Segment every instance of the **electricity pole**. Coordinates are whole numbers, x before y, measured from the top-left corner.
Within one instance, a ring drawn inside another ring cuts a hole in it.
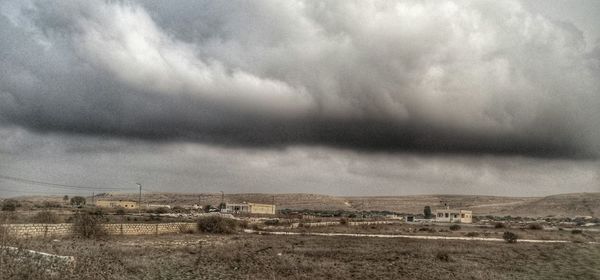
[[[141,214],[141,199],[142,185],[139,183],[135,183],[138,185],[139,189],[138,206],[138,214]]]
[[[224,193],[223,191],[219,191],[221,192],[221,204],[219,206],[219,210],[222,210],[223,209],[224,199]]]

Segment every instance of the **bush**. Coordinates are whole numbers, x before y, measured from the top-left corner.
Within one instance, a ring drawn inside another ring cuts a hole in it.
[[[418,231],[423,231],[432,232],[432,233],[436,232],[436,230],[432,228],[424,227],[420,228],[419,227]]]
[[[436,257],[439,260],[444,262],[448,262],[450,261],[450,257],[448,253],[444,252],[437,252]]]
[[[543,226],[539,224],[529,224],[527,228],[531,230],[542,230],[543,228]]]
[[[219,234],[231,234],[236,232],[240,225],[236,220],[228,218],[224,218],[219,216],[210,216],[206,217],[203,217],[199,219],[197,223],[199,232]]]
[[[509,231],[505,232],[504,231],[503,238],[507,243],[516,243],[518,238],[518,235],[512,232],[507,232]]]
[[[266,220],[265,219],[264,224],[270,226],[275,226],[279,225],[279,219],[268,219],[270,220]]]
[[[578,229],[574,229],[570,232],[573,234],[582,234],[583,232],[582,230]]]
[[[37,213],[31,220],[35,223],[45,223],[49,224],[60,223],[61,221],[60,217],[58,215],[51,211],[42,211]]]
[[[17,207],[19,207],[20,206],[18,202],[16,200],[8,199],[9,200],[5,200],[2,205],[2,211],[15,211]]]
[[[505,228],[506,226],[504,223],[498,222],[494,224],[494,228]]]
[[[156,214],[160,214],[169,213],[170,211],[170,209],[166,207],[159,207],[153,210],[155,211],[152,211]]]
[[[339,222],[340,222],[341,225],[348,225],[348,219],[346,218],[341,218]]]
[[[95,212],[77,212],[73,217],[73,222],[75,233],[82,237],[87,238],[94,238],[101,237],[107,234],[101,226],[101,223],[104,217],[102,211],[97,211]]]
[[[448,228],[453,231],[456,231],[461,229],[461,227],[462,226],[455,224],[452,225]]]
[[[466,233],[466,236],[469,237],[475,237],[479,236],[479,233],[477,232],[470,232]]]

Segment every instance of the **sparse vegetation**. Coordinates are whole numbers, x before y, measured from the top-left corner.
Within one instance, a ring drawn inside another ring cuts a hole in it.
[[[218,234],[231,234],[236,232],[241,226],[239,222],[233,219],[221,217],[222,216],[209,216],[200,218],[197,223],[198,225],[198,229],[200,232]]]
[[[453,231],[456,231],[461,229],[461,226],[457,224],[454,224],[450,226],[449,229]]]
[[[32,222],[37,223],[46,223],[51,224],[58,223],[62,222],[62,220],[58,215],[51,211],[45,210],[46,211],[41,211],[34,215],[33,219],[32,217]]]
[[[501,222],[498,222],[494,224],[494,228],[498,229],[503,228],[507,227],[506,226],[505,224]]]
[[[74,196],[76,197],[72,197],[70,200],[71,205],[75,207],[81,207],[85,205],[86,203],[86,199],[84,197],[80,196]]]
[[[446,252],[437,252],[436,255],[436,259],[437,259],[444,262],[448,262],[450,261],[450,257],[448,253]]]
[[[21,206],[20,205],[18,201],[11,199],[6,199],[2,204],[2,211],[15,211],[17,207]]]
[[[86,211],[81,211],[76,213],[73,217],[73,225],[75,229],[76,234],[81,237],[86,238],[96,238],[101,237],[106,235],[106,234],[100,225],[104,218],[104,214],[100,211],[92,211],[94,212]]]
[[[506,244],[494,242],[423,240],[341,237],[337,238],[308,236],[238,235],[205,235],[199,244],[197,235],[135,236],[117,237],[109,241],[67,240],[53,243],[38,239],[19,244],[23,247],[55,254],[75,256],[77,265],[71,270],[58,270],[52,274],[47,272],[48,267],[34,264],[34,260],[25,259],[19,262],[14,258],[0,258],[0,279],[44,279],[48,280],[69,279],[260,279],[418,279],[478,279],[482,280],[501,279],[597,279],[600,271],[600,247],[585,244],[569,243],[559,245],[522,243],[507,250]]]
[[[533,224],[529,224],[527,227],[528,229],[533,230],[542,230],[543,228],[543,226],[539,224],[535,223]]]
[[[425,206],[424,209],[424,218],[427,219],[431,219],[432,217],[432,212],[430,206]]]
[[[508,231],[503,233],[503,239],[508,243],[516,243],[518,239],[518,235],[512,232],[511,232]]]
[[[582,230],[578,229],[575,229],[571,230],[571,233],[574,234],[582,234],[583,232]]]

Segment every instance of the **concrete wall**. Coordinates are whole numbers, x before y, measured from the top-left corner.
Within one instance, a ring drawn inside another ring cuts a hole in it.
[[[101,226],[108,234],[115,235],[149,235],[156,234],[179,233],[192,231],[196,229],[196,223],[161,223],[159,224],[101,224]],[[62,223],[64,224],[16,224],[0,225],[0,231],[7,234],[12,237],[22,238],[43,237],[63,237],[73,235],[76,233],[73,224]]]

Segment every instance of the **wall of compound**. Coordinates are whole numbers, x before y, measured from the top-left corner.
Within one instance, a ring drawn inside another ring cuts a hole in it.
[[[174,233],[183,233],[195,231],[196,227],[196,223],[160,223],[158,224],[101,224],[100,226],[107,233],[111,235],[152,235]],[[0,232],[12,237],[24,238],[41,237],[63,237],[77,234],[73,224],[64,223],[62,224],[12,224],[0,225]]]

